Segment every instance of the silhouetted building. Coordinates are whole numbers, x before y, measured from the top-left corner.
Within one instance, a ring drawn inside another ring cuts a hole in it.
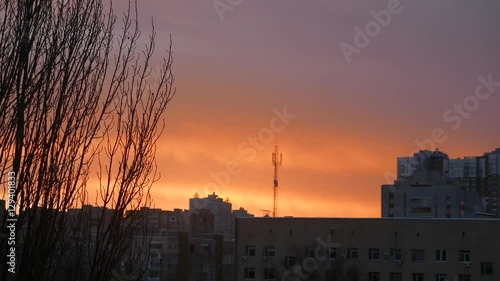
[[[190,220],[190,237],[196,237],[204,233],[214,233],[215,227],[214,214],[207,209],[202,209],[191,213]]]
[[[242,207],[241,207],[237,210],[233,210],[232,213],[234,218],[252,217],[254,217],[254,215],[247,212],[249,211],[246,210]]]
[[[213,216],[213,233],[222,233],[225,240],[230,240],[234,238],[234,234],[231,230],[231,226],[232,216],[231,217],[232,203],[223,201],[223,199],[218,197],[215,193],[209,195],[205,198],[199,198],[196,194],[194,198],[190,198],[189,203],[189,210],[191,215],[199,213],[202,210],[208,210]]]
[[[187,281],[191,280],[189,277],[191,268],[189,261],[189,255],[188,248],[189,240],[187,232],[172,231],[159,236],[155,235],[151,239],[149,250],[148,281]]]
[[[224,249],[223,251],[224,242],[222,234],[202,234],[197,237],[189,239],[189,280],[194,281],[223,281],[223,271]]]
[[[500,220],[496,219],[349,219],[327,218],[239,218],[236,223],[236,239],[235,254],[236,280],[366,280],[370,281],[435,280],[468,280],[495,281],[500,280]]]
[[[144,231],[143,223],[147,225],[147,230],[154,235],[161,235],[170,231],[181,231],[187,232],[189,229],[189,210],[174,209],[173,211],[158,209],[153,209],[146,207],[144,207],[139,210],[133,211],[127,211],[126,217],[131,217],[133,216],[142,218],[139,220],[142,224],[137,226],[138,235],[143,235],[140,232]]]

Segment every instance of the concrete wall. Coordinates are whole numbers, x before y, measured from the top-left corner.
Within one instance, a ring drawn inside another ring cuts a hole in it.
[[[380,280],[390,280],[390,273],[401,273],[403,280],[413,280],[413,273],[424,273],[424,280],[436,280],[436,274],[441,273],[448,274],[448,280],[458,280],[459,274],[469,274],[473,280],[500,281],[500,220],[480,219],[358,219],[303,218],[243,218],[236,221],[236,243],[235,257],[237,280],[248,280],[245,276],[245,269],[252,269],[256,272],[254,280],[264,280],[264,270],[274,268],[277,274],[276,280],[356,280],[350,273],[358,274],[358,280],[369,280],[370,274],[378,273]],[[262,248],[270,245],[275,246],[277,256],[265,259],[262,254]],[[482,275],[480,265],[485,262],[493,263],[493,275]],[[424,253],[424,261],[412,261],[412,249],[422,249]],[[459,254],[461,250],[470,251],[470,264],[459,262]],[[436,262],[436,250],[446,250],[447,262]],[[401,249],[402,256],[400,266],[391,255],[391,249]],[[336,248],[337,256],[335,260],[328,259],[325,250],[330,247]],[[379,249],[380,259],[375,260],[369,259],[369,248]],[[358,248],[358,259],[348,259],[348,248]],[[244,249],[249,245],[255,246],[256,254],[253,258],[248,256]],[[293,257],[297,265],[288,269],[284,263],[291,258],[285,257]],[[311,249],[311,257],[307,258],[307,249]],[[334,279],[343,276],[345,279]]]

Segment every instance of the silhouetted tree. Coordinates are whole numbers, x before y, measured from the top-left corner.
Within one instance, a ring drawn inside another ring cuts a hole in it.
[[[108,8],[99,0],[0,0],[0,182],[5,183],[8,172],[15,171],[17,185],[15,194],[19,213],[16,232],[16,243],[18,257],[15,276],[3,272],[0,279],[31,280],[51,280],[68,277],[82,269],[88,273],[79,280],[111,280],[114,270],[120,267],[133,241],[133,230],[144,224],[145,215],[141,213],[125,218],[126,211],[137,210],[150,204],[150,188],[158,178],[155,161],[156,143],[163,130],[162,114],[175,94],[174,81],[171,70],[173,61],[171,44],[159,66],[152,65],[155,42],[154,25],[145,48],[140,52],[136,51],[140,37],[136,2],[130,3],[120,22],[110,3]],[[90,200],[101,207],[91,215],[83,209],[71,215],[68,211],[89,204]],[[99,181],[99,186],[88,186],[88,180],[94,173]],[[97,188],[97,199],[90,199],[88,193]],[[5,265],[5,247],[0,259]]]

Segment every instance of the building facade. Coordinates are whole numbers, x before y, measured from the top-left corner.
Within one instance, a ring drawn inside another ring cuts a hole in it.
[[[382,185],[382,217],[398,217],[431,218],[473,218],[482,215],[485,209],[480,196],[477,192],[473,192],[467,191],[460,187],[451,185]]]
[[[500,217],[498,206],[498,195],[500,188],[499,178],[500,148],[490,152],[485,153],[481,156],[470,156],[462,158],[450,159],[447,154],[440,151],[420,151],[409,157],[397,157],[397,178],[393,184],[383,185],[381,189],[381,201],[382,217],[425,217],[448,218],[495,217]]]
[[[232,227],[232,205],[229,200],[225,200],[225,201],[221,198],[215,193],[209,195],[205,198],[200,198],[196,193],[194,197],[189,199],[189,209],[191,216],[199,214],[202,216],[207,217],[206,215],[200,214],[203,210],[207,210],[213,217],[213,233],[222,233],[224,236],[224,240],[232,240],[234,236],[234,231]]]
[[[452,280],[463,281],[479,280],[484,281],[500,281],[500,239],[500,220],[496,219],[348,219],[326,218],[243,218],[237,220],[236,229],[235,263],[237,272],[235,280],[321,280],[416,281]]]

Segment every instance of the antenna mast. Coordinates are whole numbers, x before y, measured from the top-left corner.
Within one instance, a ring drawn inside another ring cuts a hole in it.
[[[278,187],[279,189],[278,180],[278,169],[280,165],[281,167],[282,161],[282,155],[279,151],[279,147],[275,145],[275,151],[272,155],[272,162],[274,166],[274,188],[273,186],[274,192],[274,198],[273,213],[273,217],[277,217],[278,205]]]

